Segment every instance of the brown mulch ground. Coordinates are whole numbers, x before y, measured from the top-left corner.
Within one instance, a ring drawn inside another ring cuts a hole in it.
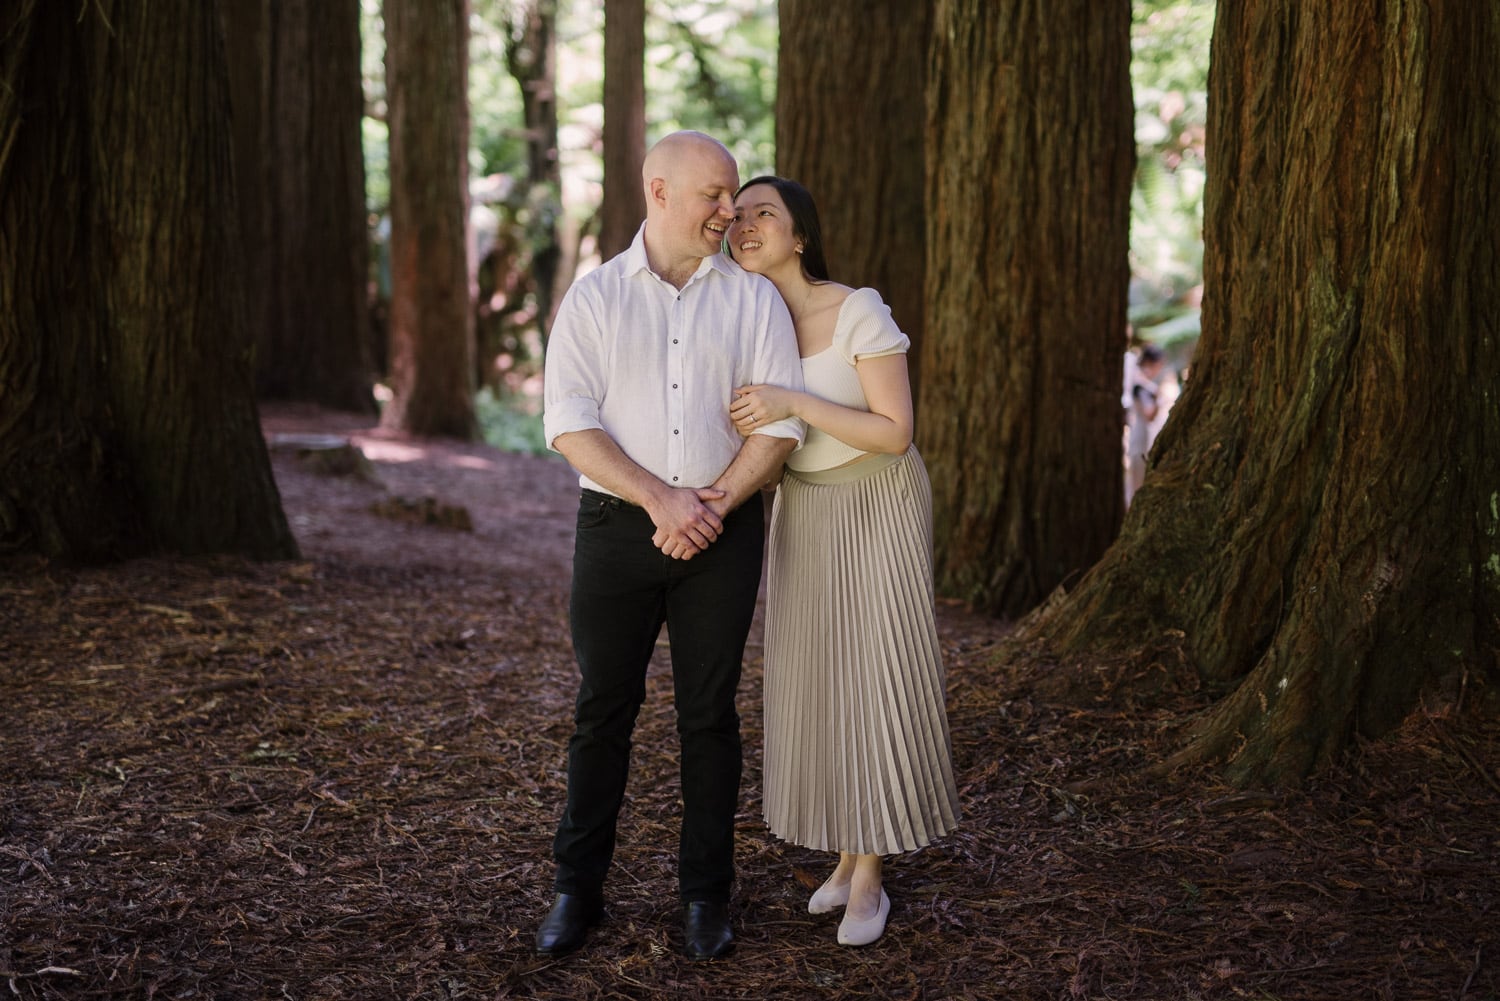
[[[0,995],[24,998],[400,999],[885,998],[926,999],[1500,999],[1500,727],[1492,720],[1421,711],[1391,740],[1359,747],[1345,765],[1292,794],[1238,792],[1198,774],[1164,786],[1137,777],[1164,754],[1187,704],[1147,712],[1041,703],[989,664],[1004,627],[947,605],[941,611],[956,762],[966,814],[961,833],[888,865],[892,923],[878,945],[855,951],[835,945],[836,916],[808,916],[805,897],[828,869],[824,857],[773,841],[760,823],[759,625],[752,637],[743,689],[747,766],[738,843],[737,950],[728,960],[699,965],[680,957],[675,897],[676,745],[665,660],[652,670],[606,922],[583,952],[555,961],[533,955],[530,939],[550,897],[550,836],[562,799],[561,771],[574,685],[565,609],[575,480],[561,461],[374,435],[349,418],[280,408],[266,415],[267,430],[350,432],[373,461],[379,482],[315,473],[289,452],[276,453],[276,473],[304,558],[290,563],[163,559],[81,570],[11,560],[0,571]],[[472,532],[431,514],[466,508]]]

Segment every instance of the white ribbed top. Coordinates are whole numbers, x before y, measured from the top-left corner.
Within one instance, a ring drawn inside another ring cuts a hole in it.
[[[852,292],[840,307],[832,343],[829,348],[801,360],[804,387],[807,392],[846,407],[868,411],[869,406],[857,373],[856,362],[860,359],[907,352],[911,341],[894,322],[890,309],[874,289],[862,288]],[[839,440],[821,429],[809,426],[803,445],[788,458],[788,467],[798,471],[816,471],[840,466],[867,453]]]

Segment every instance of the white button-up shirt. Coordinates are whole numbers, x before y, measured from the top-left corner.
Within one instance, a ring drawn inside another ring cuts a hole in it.
[[[630,248],[576,281],[562,300],[549,337],[544,370],[544,435],[550,448],[561,434],[592,429],[603,429],[630,459],[672,487],[710,486],[737,455],[742,443],[727,414],[734,388],[764,383],[800,390],[803,384],[796,336],[788,311],[771,281],[746,271],[721,253],[706,258],[681,291],[650,271],[641,227]],[[794,417],[758,428],[755,433],[802,440],[806,426]],[[602,492],[605,488],[581,475],[580,486]]]

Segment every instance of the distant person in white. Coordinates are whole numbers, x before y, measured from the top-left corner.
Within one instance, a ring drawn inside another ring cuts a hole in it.
[[[1127,354],[1126,384],[1122,403],[1126,410],[1127,435],[1126,456],[1125,501],[1127,509],[1144,480],[1147,458],[1160,424],[1158,418],[1164,414],[1160,382],[1165,365],[1165,358],[1161,348],[1154,345],[1145,345],[1134,360]]]

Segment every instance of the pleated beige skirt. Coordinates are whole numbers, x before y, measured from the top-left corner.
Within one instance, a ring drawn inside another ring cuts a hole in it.
[[[881,456],[835,470],[799,474],[788,470],[777,492],[771,528],[764,665],[764,816],[772,833],[783,840],[814,849],[885,855],[919,848],[954,829],[959,812],[944,699],[944,674],[934,621],[930,483],[920,456],[913,448],[901,456]]]

